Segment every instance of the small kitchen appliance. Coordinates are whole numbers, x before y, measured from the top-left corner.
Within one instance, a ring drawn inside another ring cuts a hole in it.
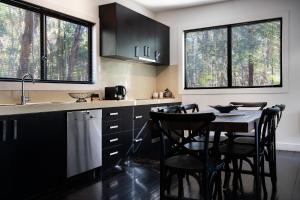
[[[127,93],[126,88],[124,86],[118,85],[114,87],[105,87],[105,100],[124,100]]]

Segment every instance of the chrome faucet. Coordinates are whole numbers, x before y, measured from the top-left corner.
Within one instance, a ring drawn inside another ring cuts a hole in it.
[[[28,76],[30,78],[32,83],[34,84],[35,83],[34,79],[32,75],[28,73],[27,73],[23,75],[22,80],[22,92],[21,101],[21,105],[25,105],[28,100],[29,102],[29,96],[28,98],[25,94],[25,86],[24,88],[25,84],[25,81]]]

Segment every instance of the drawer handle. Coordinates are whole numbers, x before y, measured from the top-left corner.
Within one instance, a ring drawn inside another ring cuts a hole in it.
[[[111,156],[116,155],[120,152],[116,151],[114,152],[113,152],[109,154]]]
[[[7,129],[7,123],[5,119],[3,122],[3,130],[2,141],[5,142],[6,141]]]
[[[109,113],[110,116],[118,116],[120,114],[117,112],[113,112],[115,113]]]
[[[134,117],[137,119],[140,119],[144,117],[141,115],[139,116]]]
[[[113,126],[108,127],[111,129],[116,129],[120,127],[117,125]]]
[[[138,142],[140,142],[144,140],[141,138],[140,139],[136,139],[133,141],[137,143]]]
[[[17,126],[18,121],[16,120],[12,121],[14,122],[14,129],[12,130],[14,130],[13,134],[14,132],[13,136],[14,140],[17,140],[18,138],[18,124]]]
[[[113,138],[115,139],[110,139],[110,143],[115,142],[116,142],[120,139],[116,138]]]

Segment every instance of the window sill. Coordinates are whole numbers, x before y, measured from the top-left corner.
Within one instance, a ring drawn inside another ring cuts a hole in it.
[[[220,89],[182,89],[179,93],[182,95],[197,95],[201,94],[206,95],[213,95],[232,94],[281,94],[288,93],[288,88],[286,87],[282,87],[278,88],[272,87],[274,88],[240,88]]]
[[[73,84],[55,83],[56,84],[50,83],[37,83],[33,84],[30,82],[26,82],[25,85],[26,83],[25,89],[28,90],[33,90],[37,91],[41,90],[54,91],[61,91],[68,90],[72,91],[87,90],[99,90],[100,86],[99,83],[89,84]],[[1,88],[0,86],[0,91],[5,91],[12,90],[17,91],[21,90],[21,82],[1,82],[3,81],[0,82]]]

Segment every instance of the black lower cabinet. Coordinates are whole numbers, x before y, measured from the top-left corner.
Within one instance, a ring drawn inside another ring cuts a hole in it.
[[[103,159],[103,167],[102,165],[103,173],[104,178],[108,176],[116,173],[121,171],[121,168],[117,167],[120,165],[126,160],[128,153],[131,149],[133,134],[132,136],[133,124],[133,107],[129,106],[130,107],[121,107],[107,108],[103,109],[103,116],[102,121],[103,125],[102,132],[102,137],[103,153],[102,151]]]
[[[1,163],[4,163],[5,171],[2,170],[2,164],[1,165],[1,186],[4,185],[1,189],[6,187],[6,191],[1,192],[1,199],[16,199],[20,200],[25,199],[31,199],[50,191],[58,187],[63,184],[66,176],[66,133],[66,118],[65,113],[41,113],[39,114],[32,114],[9,117],[2,120],[2,139],[0,148],[5,150],[6,154],[1,151]],[[2,171],[4,174],[5,179],[2,179]]]
[[[155,135],[151,130],[149,125],[147,125],[147,123],[150,119],[150,115],[149,114],[152,108],[166,106],[170,106],[181,105],[181,103],[169,103],[167,104],[159,104],[147,105],[135,106],[134,109],[134,142],[133,155],[132,157],[140,160],[141,159],[159,160],[160,156],[160,142],[159,135]]]

